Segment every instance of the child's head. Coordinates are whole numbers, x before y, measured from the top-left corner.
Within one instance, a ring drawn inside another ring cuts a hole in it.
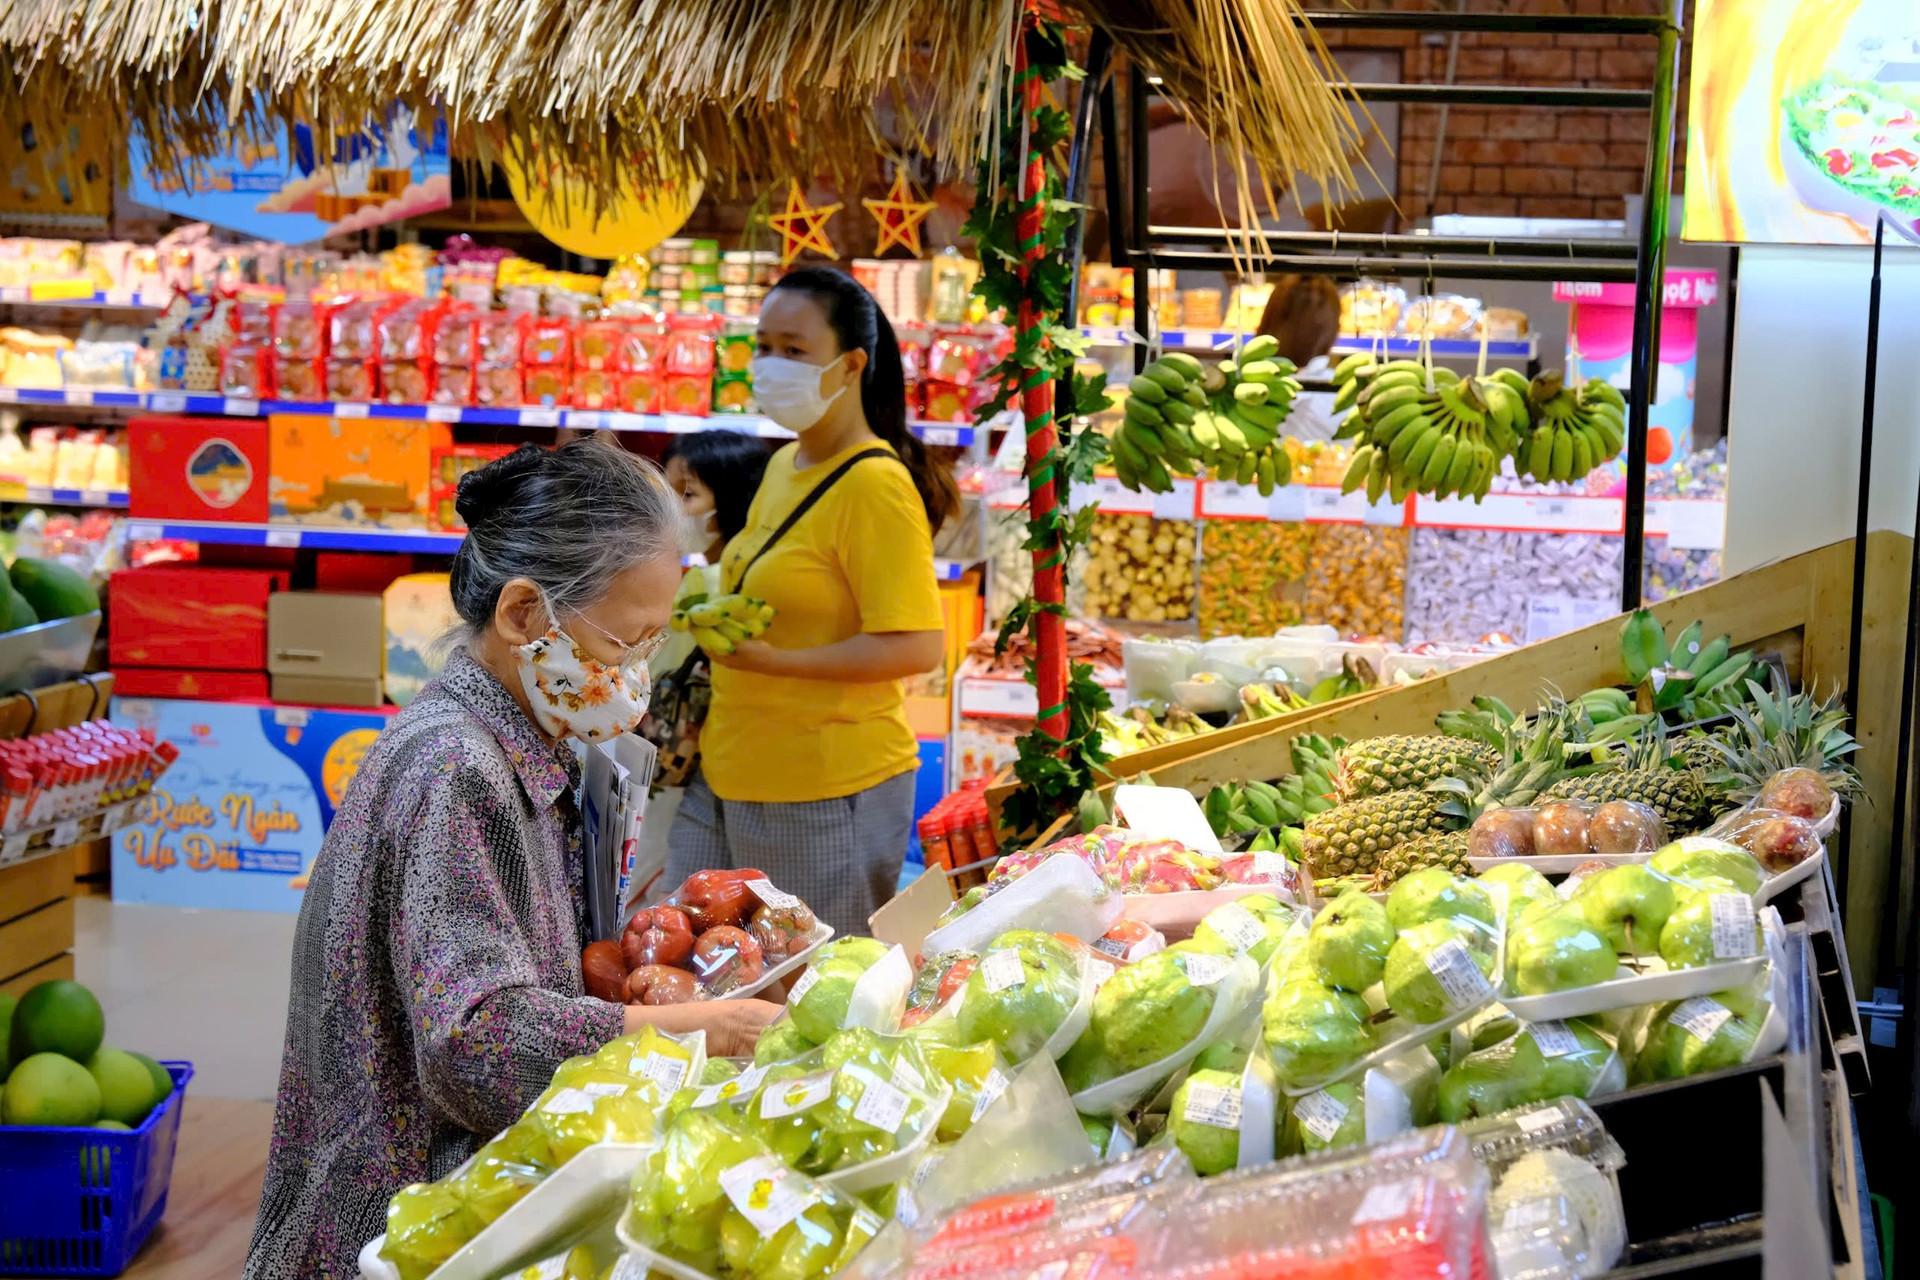
[[[770,452],[766,445],[756,437],[728,430],[710,430],[675,437],[664,455],[666,480],[678,496],[688,520],[705,536],[707,545],[736,536],[744,527],[750,505],[762,479]]]

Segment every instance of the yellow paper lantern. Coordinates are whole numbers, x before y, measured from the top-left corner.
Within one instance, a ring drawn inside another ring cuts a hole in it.
[[[584,184],[562,173],[508,153],[501,157],[516,204],[536,230],[562,248],[587,257],[607,259],[649,251],[683,227],[702,195],[702,183],[690,174],[673,186],[642,192],[626,179],[595,214],[595,203]]]

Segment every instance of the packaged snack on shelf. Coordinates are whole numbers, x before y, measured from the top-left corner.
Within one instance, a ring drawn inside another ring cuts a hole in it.
[[[520,363],[524,336],[530,331],[534,318],[527,314],[508,311],[492,311],[479,314],[474,318],[471,342],[471,359],[479,365],[491,367],[516,366]]]
[[[659,383],[659,408],[661,412],[703,417],[708,416],[712,409],[712,379],[708,373],[666,373]]]
[[[291,301],[281,305],[275,314],[273,329],[273,344],[276,354],[283,359],[310,361],[323,357],[324,333],[320,316],[311,301]]]
[[[571,374],[565,365],[552,364],[541,366],[530,365],[522,367],[521,393],[520,400],[524,404],[548,408],[568,406],[571,387]]]
[[[219,394],[230,397],[252,399],[270,398],[272,394],[268,348],[241,343],[227,348],[221,353]]]
[[[327,355],[335,362],[363,362],[376,358],[378,353],[377,323],[382,307],[370,301],[354,301],[334,309],[328,314]]]
[[[660,353],[660,360],[667,373],[710,378],[716,366],[715,339],[722,323],[718,315],[703,314],[676,314],[670,318],[665,342]]]
[[[1198,582],[1198,618],[1201,638],[1259,635],[1302,622],[1311,528],[1302,524],[1264,521],[1212,520],[1204,523],[1200,534],[1201,560]]]
[[[431,332],[436,315],[423,301],[409,301],[380,316],[376,326],[379,358],[384,362],[411,362],[420,360],[431,348]]]
[[[329,360],[326,371],[326,398],[334,401],[370,402],[375,398],[377,383],[377,367],[365,361]]]
[[[428,399],[429,379],[428,368],[417,361],[385,362],[380,367],[381,400],[390,404],[425,404]]]
[[[716,373],[713,383],[712,396],[712,408],[715,413],[748,413],[753,411],[754,405],[752,382],[749,376]]]
[[[1408,541],[1407,529],[1329,524],[1313,526],[1305,615],[1314,622],[1333,626],[1342,633],[1383,636],[1397,640],[1402,635]]]
[[[292,401],[320,401],[328,397],[326,362],[315,359],[289,359],[276,360],[274,368],[275,398]]]
[[[1488,341],[1518,341],[1525,338],[1530,331],[1529,319],[1525,312],[1509,307],[1486,307],[1481,311],[1480,326],[1484,327]],[[1479,336],[1479,329],[1475,328],[1474,338]]]
[[[1540,596],[1563,596],[1578,600],[1605,600],[1617,595],[1623,557],[1620,537],[1570,533],[1530,533],[1493,530],[1417,528],[1412,532],[1406,577],[1405,630],[1409,644],[1430,641],[1463,643],[1493,631],[1525,637],[1530,601]]]
[[[1408,303],[1401,317],[1400,332],[1405,337],[1454,338],[1471,338],[1477,336],[1480,304],[1476,299],[1450,294],[1418,297]]]
[[[575,408],[593,410],[618,408],[619,399],[619,375],[608,370],[576,368],[573,373],[568,402]]]
[[[473,385],[472,404],[484,407],[508,407],[524,403],[521,381],[521,372],[517,365],[503,366],[482,366],[472,371]]]
[[[476,372],[472,367],[456,366],[433,366],[428,403],[452,405],[466,405],[475,403]]]
[[[1400,288],[1364,278],[1341,290],[1340,334],[1365,337],[1388,336],[1398,333],[1402,311],[1406,304],[1406,295]]]
[[[572,338],[572,362],[576,371],[585,370],[599,371],[615,367],[618,348],[625,335],[626,327],[623,322],[613,319],[596,319],[582,322],[574,326]]]
[[[659,376],[650,371],[634,371],[619,374],[617,389],[617,402],[620,409],[627,412],[642,413],[659,412],[661,387]]]
[[[744,375],[748,373],[756,348],[756,329],[749,323],[729,321],[718,335],[716,342],[716,371],[722,374]]]
[[[571,326],[566,320],[555,317],[539,317],[533,319],[524,330],[520,347],[520,361],[524,366],[543,367],[567,367],[572,359]]]

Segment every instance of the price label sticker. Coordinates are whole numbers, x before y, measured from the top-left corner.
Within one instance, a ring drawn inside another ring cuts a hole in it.
[[[669,1094],[679,1089],[686,1078],[691,1064],[686,1059],[656,1052],[645,1055],[639,1070],[640,1075],[657,1083]]]
[[[1418,1190],[1417,1184],[1403,1180],[1370,1186],[1350,1219],[1351,1224],[1357,1226],[1379,1221],[1387,1221],[1404,1217],[1414,1203]]]
[[[1359,523],[1365,503],[1364,494],[1357,491],[1350,495],[1341,493],[1337,486],[1306,486],[1304,519],[1311,522]]]
[[[1196,519],[1199,483],[1195,480],[1183,478],[1173,478],[1171,492],[1151,495],[1151,514],[1156,518],[1189,521]]]
[[[79,406],[91,406],[94,402],[94,394],[91,389],[83,388],[69,388],[65,390],[64,400],[68,405]]]
[[[585,410],[568,411],[564,419],[569,427],[587,430],[598,430],[607,428],[609,415],[605,412]]]
[[[704,1108],[736,1097],[750,1095],[765,1078],[768,1068],[763,1065],[747,1069],[732,1079],[705,1087],[697,1093],[692,1103],[693,1107]]]
[[[185,412],[187,405],[187,398],[185,394],[167,392],[151,394],[148,399],[148,406],[152,411],[162,413],[176,413]]]
[[[649,1273],[646,1265],[633,1255],[625,1252],[616,1261],[607,1280],[648,1280]]]
[[[1190,982],[1198,986],[1210,986],[1221,980],[1232,967],[1233,961],[1227,957],[1202,953],[1186,953],[1184,957],[1184,971]]]
[[[131,802],[124,802],[107,809],[102,818],[102,833],[110,835],[122,828],[126,823],[128,813],[131,807]]]
[[[1009,1083],[1008,1078],[997,1068],[991,1068],[982,1085],[971,1114],[970,1123],[978,1123],[992,1105],[1005,1091]]]
[[[1556,594],[1529,597],[1523,639],[1528,643],[1550,638],[1591,625],[1612,616],[1617,610],[1618,600],[1584,599]]]
[[[1725,502],[1710,500],[1671,500],[1666,503],[1665,517],[1668,548],[1676,550],[1721,550],[1725,542]]]
[[[1303,1128],[1322,1143],[1332,1143],[1349,1112],[1349,1106],[1323,1089],[1301,1098],[1294,1103],[1293,1112]]]
[[[260,415],[260,403],[258,399],[238,398],[226,398],[222,404],[222,411],[226,416],[247,417],[256,417]]]
[[[1224,1129],[1237,1129],[1240,1122],[1242,1103],[1241,1090],[1236,1087],[1190,1082],[1187,1086],[1187,1097],[1183,1114],[1186,1121]]]
[[[103,506],[108,505],[110,499],[107,491],[94,489],[81,490],[80,497],[82,504],[92,506]]]
[[[301,546],[301,533],[298,529],[270,528],[264,533],[264,545],[274,548],[296,549]]]
[[[1491,985],[1463,943],[1454,937],[1437,946],[1426,958],[1426,966],[1439,984],[1448,1006],[1455,1012],[1474,1006],[1491,993]]]
[[[777,909],[792,909],[801,905],[800,899],[793,895],[776,889],[768,879],[760,878],[746,882],[746,887],[766,904]]]
[[[961,431],[953,427],[928,425],[919,428],[918,433],[923,442],[929,446],[954,447],[961,443]]]
[[[162,526],[150,523],[130,522],[127,526],[127,536],[129,541],[134,542],[155,541],[164,538],[164,530]]]
[[[1747,959],[1759,954],[1752,900],[1746,895],[1737,893],[1715,893],[1709,897],[1712,946],[1716,960]]]
[[[1303,522],[1306,518],[1308,489],[1304,484],[1291,484],[1277,489],[1268,501],[1268,518],[1274,522],[1293,523]]]
[[[1729,1009],[1709,997],[1698,996],[1682,1001],[1668,1017],[1668,1021],[1703,1043],[1711,1040],[1714,1035],[1733,1015]]]
[[[524,426],[545,427],[557,427],[560,422],[560,410],[540,408],[542,409],[522,409],[519,414],[519,423]]]
[[[1092,982],[1096,989],[1114,976],[1117,971],[1116,966],[1103,960],[1089,959],[1086,964],[1092,975]]]
[[[869,1081],[853,1111],[853,1118],[889,1133],[897,1132],[905,1118],[909,1103],[908,1095],[888,1082],[874,1079]]]
[[[697,432],[705,429],[706,424],[704,419],[683,414],[662,414],[660,418],[662,430],[673,433],[686,433]]]
[[[53,827],[49,838],[50,844],[55,849],[64,848],[78,842],[81,837],[81,822],[77,819],[67,819]]]
[[[1200,513],[1204,518],[1266,520],[1269,516],[1269,499],[1260,494],[1256,486],[1220,481],[1209,481],[1200,486]]]
[[[1211,912],[1203,921],[1232,946],[1237,954],[1244,954],[1266,940],[1266,931],[1251,913],[1237,903],[1229,903]]]
[[[337,402],[332,405],[332,416],[339,418],[354,419],[363,419],[368,417],[370,412],[370,405],[364,402]]]
[[[1108,936],[1104,936],[1095,940],[1093,944],[1094,949],[1105,954],[1121,960],[1126,960],[1129,945],[1126,941]]]
[[[451,424],[462,421],[462,409],[457,405],[431,404],[425,407],[424,417],[427,422]]]
[[[1261,851],[1253,854],[1252,873],[1258,881],[1283,881],[1288,877],[1289,865],[1281,853],[1273,851]]]
[[[1011,950],[1002,950],[989,953],[978,969],[988,993],[996,993],[1025,983],[1024,967],[1017,953]]]
[[[834,1072],[828,1071],[804,1077],[782,1081],[761,1093],[761,1114],[764,1119],[772,1120],[805,1111],[817,1105],[832,1094]]]
[[[1580,1044],[1576,1036],[1559,1020],[1547,1020],[1530,1024],[1529,1031],[1544,1058],[1550,1058],[1564,1056],[1579,1051]]]
[[[812,987],[819,979],[820,975],[814,967],[809,966],[795,982],[788,994],[788,1004],[796,1004],[805,997]]]
[[[592,1110],[596,1099],[594,1095],[581,1088],[564,1088],[552,1095],[541,1107],[543,1113],[560,1115],[588,1113]]]
[[[771,1236],[801,1214],[816,1198],[815,1186],[806,1178],[789,1170],[771,1154],[755,1157],[722,1171],[719,1179],[723,1190],[736,1209],[764,1236]]]

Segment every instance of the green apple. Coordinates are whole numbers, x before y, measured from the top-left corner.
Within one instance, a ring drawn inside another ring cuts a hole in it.
[[[1770,1008],[1767,1001],[1749,992],[1734,990],[1662,1005],[1655,1010],[1644,1041],[1632,1065],[1631,1080],[1633,1084],[1680,1078],[1742,1063],[1751,1051]]]
[[[1728,899],[1736,909],[1742,901],[1748,904],[1747,917],[1754,920],[1750,898],[1736,890],[1731,893],[1690,892],[1668,919],[1660,935],[1659,954],[1671,969],[1696,967],[1744,957],[1719,955],[1715,950],[1713,908],[1716,899]],[[1747,955],[1762,955],[1763,943],[1759,924],[1755,918],[1752,928],[1752,943]]]
[[[1405,876],[1395,883],[1388,896],[1385,910],[1394,927],[1401,932],[1434,919],[1463,917],[1479,920],[1490,928],[1496,926],[1496,915],[1492,899],[1485,889],[1470,878],[1457,875],[1441,867],[1426,867]]]
[[[1509,927],[1524,909],[1533,903],[1558,901],[1553,886],[1538,870],[1526,864],[1516,862],[1500,864],[1479,874],[1477,878],[1484,885],[1502,885],[1507,889]]]
[[[1349,890],[1323,909],[1314,921],[1308,936],[1308,952],[1314,973],[1324,984],[1355,992],[1362,991],[1380,981],[1396,933],[1386,908],[1364,893]]]
[[[1401,931],[1389,953],[1383,979],[1386,998],[1392,1010],[1421,1024],[1441,1021],[1489,993],[1494,951],[1483,931],[1457,919],[1442,916]],[[1442,983],[1439,973],[1449,974],[1454,990]],[[1476,969],[1483,981],[1475,983],[1470,974]]]
[[[1585,1020],[1573,1019],[1559,1025],[1578,1042],[1577,1050],[1556,1054],[1545,1054],[1544,1090],[1541,1097],[1529,1101],[1540,1101],[1560,1097],[1584,1097],[1593,1086],[1614,1050],[1611,1042]],[[1528,1038],[1534,1040],[1537,1047],[1552,1040],[1551,1033],[1544,1026],[1529,1029]]]
[[[1366,1054],[1372,1048],[1371,1010],[1357,995],[1338,990],[1308,978],[1277,987],[1262,1006],[1263,1034],[1278,1077],[1283,1084],[1299,1086],[1331,1076]]]
[[[1617,951],[1587,917],[1579,903],[1565,903],[1530,915],[1508,939],[1506,949],[1506,979],[1509,990],[1516,995],[1531,996],[1589,986],[1612,979],[1618,967]]]
[[[1709,837],[1688,837],[1667,846],[1655,853],[1646,864],[1650,869],[1672,879],[1696,883],[1708,877],[1719,877],[1732,881],[1745,893],[1756,893],[1765,881],[1765,871],[1753,855],[1735,845]]]
[[[1673,881],[1641,865],[1629,864],[1608,869],[1583,881],[1570,900],[1578,905],[1590,925],[1599,930],[1614,951],[1624,954],[1653,954],[1657,952],[1661,930],[1676,904]]]

